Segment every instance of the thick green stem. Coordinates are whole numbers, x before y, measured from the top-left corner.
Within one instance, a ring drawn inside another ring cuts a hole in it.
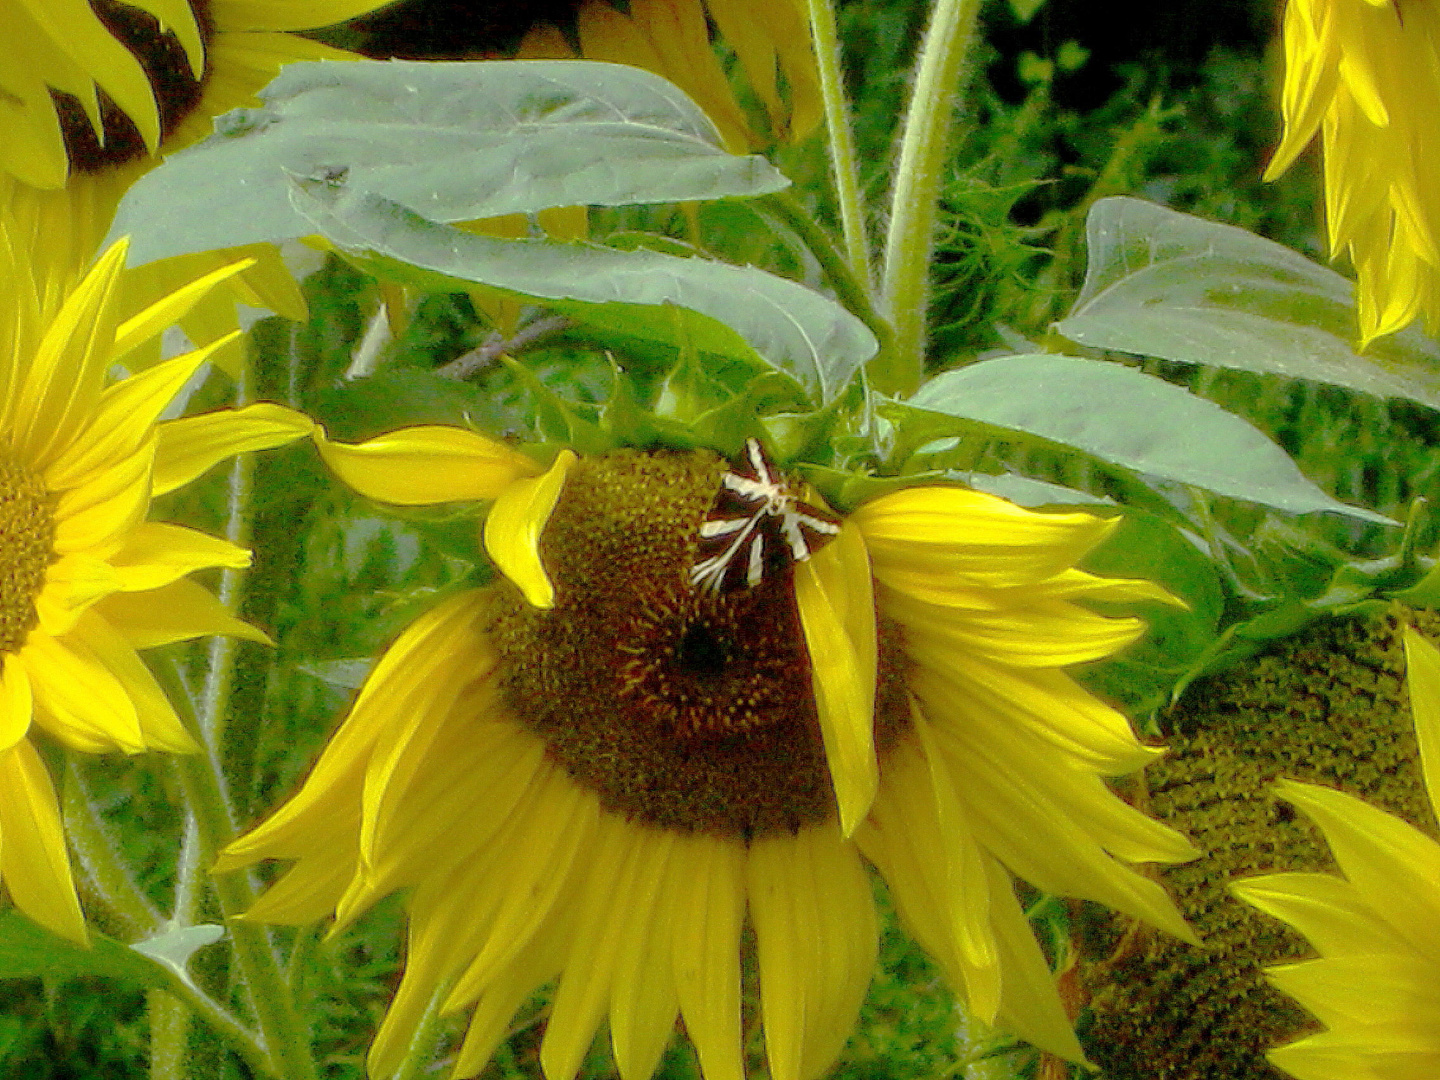
[[[872,378],[878,391],[906,396],[918,388],[923,373],[929,300],[929,269],[953,111],[979,6],[979,0],[937,0],[920,50],[914,90],[906,117],[891,204],[891,219],[887,238],[882,293],[897,339],[887,367],[872,369]]]
[[[840,63],[841,52],[832,0],[808,0],[809,17],[825,113],[832,170],[848,260],[852,274],[869,291],[871,284],[870,255],[858,174],[858,169]]]
[[[264,928],[236,920],[254,903],[255,891],[245,871],[213,876],[213,886],[230,933],[231,943],[239,975],[247,988],[261,1036],[277,1074],[287,1080],[315,1080],[318,1073],[310,1051],[309,1031],[293,1003],[291,992]],[[223,795],[223,781],[215,760],[207,753],[176,758],[175,763],[186,802],[195,816],[202,865],[211,865],[219,846],[231,838],[235,831],[231,813]]]
[[[166,990],[149,990],[146,999],[151,1038],[150,1080],[187,1080],[186,1063],[190,1010]]]
[[[172,695],[201,747],[199,754],[179,756],[173,761],[189,814],[177,885],[177,905],[188,907],[196,903],[202,872],[214,864],[218,849],[235,835],[237,826],[223,768],[223,725],[229,709],[237,645],[233,639],[217,636],[210,641],[206,676],[197,711],[173,670]],[[318,1073],[311,1051],[309,1030],[297,1009],[265,928],[236,921],[254,902],[256,891],[247,872],[216,875],[211,882],[228,926],[237,971],[247,990],[271,1072],[287,1080],[316,1080]],[[254,465],[247,455],[232,462],[227,507],[226,539],[242,545],[248,540]],[[244,572],[230,569],[221,576],[220,601],[232,611],[238,608]],[[244,378],[236,388],[237,401],[250,395]]]

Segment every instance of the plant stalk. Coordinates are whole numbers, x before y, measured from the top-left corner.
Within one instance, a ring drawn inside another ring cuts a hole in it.
[[[857,159],[844,89],[841,65],[841,51],[832,0],[808,0],[808,12],[826,121],[832,171],[848,261],[852,275],[869,292],[872,287],[869,245],[859,181]]]
[[[895,347],[885,368],[872,367],[872,378],[879,392],[907,396],[919,388],[924,366],[929,302],[929,269],[954,106],[974,30],[980,0],[937,0],[920,49],[913,94],[907,112],[893,192],[883,271],[882,295],[896,335]]]

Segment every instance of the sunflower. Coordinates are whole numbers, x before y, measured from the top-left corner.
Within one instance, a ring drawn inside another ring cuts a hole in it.
[[[1288,0],[1284,18],[1285,77],[1283,95],[1284,137],[1266,173],[1268,179],[1281,174],[1320,130],[1322,136],[1327,225],[1331,252],[1347,252],[1357,272],[1360,331],[1363,344],[1402,328],[1423,315],[1431,334],[1440,329],[1440,193],[1432,182],[1440,169],[1440,149],[1432,135],[1434,117],[1440,113],[1440,11],[1432,4],[1407,0]]]
[[[517,53],[520,57],[561,59],[576,57],[633,65],[660,75],[684,90],[713,120],[735,153],[766,142],[752,127],[711,44],[707,16],[737,60],[753,93],[763,107],[771,136],[785,140],[801,140],[818,126],[822,108],[817,70],[804,0],[633,0],[625,12],[605,0],[582,0],[575,14],[574,30],[578,53],[555,25],[540,22],[525,35]]]
[[[1320,959],[1268,968],[1267,978],[1317,1016],[1327,1029],[1271,1051],[1266,1057],[1277,1067],[1303,1080],[1337,1080],[1361,1076],[1378,1080],[1408,1080],[1440,1074],[1440,844],[1406,822],[1355,797],[1326,787],[1286,780],[1276,784],[1276,793],[1309,816],[1323,833],[1344,877],[1312,873],[1283,873],[1233,882],[1234,893],[1306,935]],[[1404,639],[1408,682],[1423,775],[1432,807],[1440,808],[1440,651],[1409,627]]]
[[[214,597],[185,577],[197,568],[247,566],[248,551],[181,526],[145,520],[151,496],[175,489],[234,452],[286,443],[307,433],[309,421],[278,406],[264,405],[159,423],[160,413],[217,346],[194,351],[107,386],[106,373],[242,264],[218,271],[123,322],[116,301],[125,245],[111,248],[68,296],[35,275],[10,245],[0,220],[0,562],[5,569],[0,589],[0,875],[19,910],[61,935],[83,942],[87,935],[72,880],[53,786],[32,737],[32,726],[68,749],[87,753],[197,750],[135,650],[217,632],[264,641],[264,634],[230,616]]]
[[[776,1080],[808,1080],[824,1072],[844,1048],[875,965],[878,930],[866,862],[882,873],[905,923],[979,1014],[1072,1061],[1083,1059],[1013,886],[1012,872],[1044,890],[1104,902],[1194,940],[1160,886],[1116,860],[1186,860],[1197,854],[1181,836],[1118,800],[1100,778],[1136,770],[1158,754],[1061,668],[1110,655],[1142,632],[1137,620],[1098,617],[1074,601],[1167,598],[1149,583],[1098,579],[1072,567],[1111,527],[1088,514],[1039,514],[958,486],[903,489],[862,504],[814,556],[749,588],[712,591],[692,585],[700,533],[728,467],[715,453],[621,450],[578,458],[563,450],[546,470],[521,453],[461,429],[417,426],[352,446],[316,439],[338,476],[370,498],[405,504],[494,498],[482,534],[497,580],[451,597],[409,626],[381,658],[305,784],[273,816],[226,849],[219,870],[273,858],[298,860],[247,916],[298,924],[334,913],[342,925],[387,892],[409,888],[409,955],[404,979],[369,1054],[372,1076],[390,1075],[437,991],[449,1011],[472,1009],[455,1075],[477,1073],[534,989],[559,978],[540,1058],[549,1080],[572,1078],[603,1018],[624,1080],[649,1077],[680,1016],[709,1080],[742,1080],[742,925],[751,927],[768,1057]]]
[[[380,6],[377,0],[134,0],[124,3],[113,0],[0,0],[0,38],[9,46],[0,77],[0,213],[10,216],[13,236],[48,279],[73,284],[95,258],[125,190],[166,155],[210,135],[213,118],[238,107],[259,104],[255,96],[290,60],[349,59],[351,55],[287,32],[327,25]],[[247,273],[226,283],[229,298],[303,319],[304,302],[274,248],[260,246],[240,252],[255,262]],[[129,276],[125,286],[145,304],[237,258],[236,252],[182,256]],[[186,331],[205,343],[235,328],[235,315],[213,302],[187,313]],[[214,358],[232,369],[239,363],[240,347],[235,343]]]

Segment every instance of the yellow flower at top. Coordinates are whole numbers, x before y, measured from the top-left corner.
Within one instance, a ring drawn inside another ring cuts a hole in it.
[[[123,322],[116,303],[125,245],[116,245],[68,294],[36,275],[11,246],[0,219],[0,593],[0,877],[16,906],[32,919],[76,941],[87,938],[70,870],[54,788],[32,740],[37,730],[61,745],[84,753],[197,750],[136,650],[218,632],[265,641],[263,634],[234,618],[187,574],[203,568],[248,566],[249,552],[186,527],[146,520],[152,496],[173,490],[235,452],[280,445],[309,433],[309,420],[282,407],[268,404],[161,422],[160,413],[218,346],[197,350],[107,386],[107,373],[243,264],[225,267]]]
[[[1324,1023],[1326,1030],[1273,1050],[1266,1056],[1275,1066],[1302,1080],[1419,1080],[1440,1075],[1440,844],[1404,821],[1347,794],[1317,785],[1281,780],[1276,793],[1309,815],[1324,835],[1344,877],[1313,873],[1284,873],[1241,880],[1230,886],[1237,895],[1307,936],[1321,959],[1267,968],[1271,983],[1295,999]],[[1432,805],[1440,812],[1440,652],[1412,628],[1405,628],[1407,678],[1425,785]]]
[[[1284,17],[1285,74],[1282,105],[1286,131],[1266,174],[1270,179],[1287,169],[1318,131],[1322,137],[1327,228],[1331,254],[1347,253],[1357,272],[1360,337],[1365,345],[1422,317],[1432,335],[1440,330],[1440,149],[1435,120],[1440,114],[1440,8],[1426,0],[1288,0]]]
[[[961,487],[919,487],[863,504],[811,558],[763,573],[753,586],[712,590],[694,582],[703,525],[722,492],[728,464],[710,451],[559,453],[548,469],[509,447],[460,429],[416,426],[352,446],[316,438],[329,467],[363,495],[398,504],[493,499],[482,535],[496,580],[447,599],[406,629],[381,657],[302,789],[266,821],[226,849],[217,870],[271,858],[297,860],[247,917],[296,924],[334,915],[342,925],[390,891],[409,890],[407,971],[368,1056],[372,1077],[393,1074],[437,990],[445,1011],[471,1013],[453,1075],[478,1074],[533,991],[558,978],[540,1056],[548,1080],[572,1080],[604,1020],[622,1080],[647,1080],[681,1017],[707,1080],[742,1080],[742,943],[752,939],[769,1067],[774,1080],[815,1080],[841,1055],[876,965],[877,921],[867,864],[882,874],[903,920],[977,1015],[1073,1061],[1083,1057],[1014,887],[1012,873],[1047,891],[1103,902],[1194,941],[1167,895],[1127,862],[1188,860],[1196,853],[1181,836],[1119,800],[1101,778],[1135,771],[1161,752],[1138,743],[1124,718],[1077,685],[1063,668],[1109,656],[1142,632],[1137,620],[1099,617],[1077,600],[1169,599],[1149,583],[1100,579],[1073,566],[1112,526],[1085,513],[1039,514]]]
[[[0,214],[10,217],[11,236],[45,279],[72,286],[96,258],[121,196],[136,179],[170,153],[210,135],[214,118],[234,108],[258,104],[255,96],[290,60],[349,59],[350,55],[286,32],[325,26],[381,6],[377,0],[0,0],[0,39],[6,54],[0,69]],[[302,319],[305,306],[274,249],[258,246],[243,253],[259,263],[226,287],[234,299]],[[235,258],[222,253],[182,257],[128,277],[126,288],[148,302]],[[203,310],[189,312],[187,331],[205,343],[234,327],[234,315]],[[227,350],[230,365],[238,364],[239,345]]]
[[[816,129],[822,115],[818,76],[804,0],[645,0],[631,0],[625,13],[605,0],[582,0],[577,11],[575,27],[581,58],[633,65],[658,74],[680,87],[712,118],[733,152],[742,152],[766,142],[754,132],[711,45],[708,18],[713,21],[725,45],[733,51],[749,86],[765,110],[772,139],[798,140]],[[543,23],[527,34],[518,51],[520,57],[562,59],[577,55],[559,30]]]

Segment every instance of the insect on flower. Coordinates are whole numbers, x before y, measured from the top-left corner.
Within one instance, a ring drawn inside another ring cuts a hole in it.
[[[698,561],[690,568],[690,583],[715,594],[756,587],[767,575],[782,572],[807,559],[840,531],[840,521],[831,514],[801,501],[767,457],[758,439],[746,440],[743,464],[722,474],[719,491],[699,530]]]

